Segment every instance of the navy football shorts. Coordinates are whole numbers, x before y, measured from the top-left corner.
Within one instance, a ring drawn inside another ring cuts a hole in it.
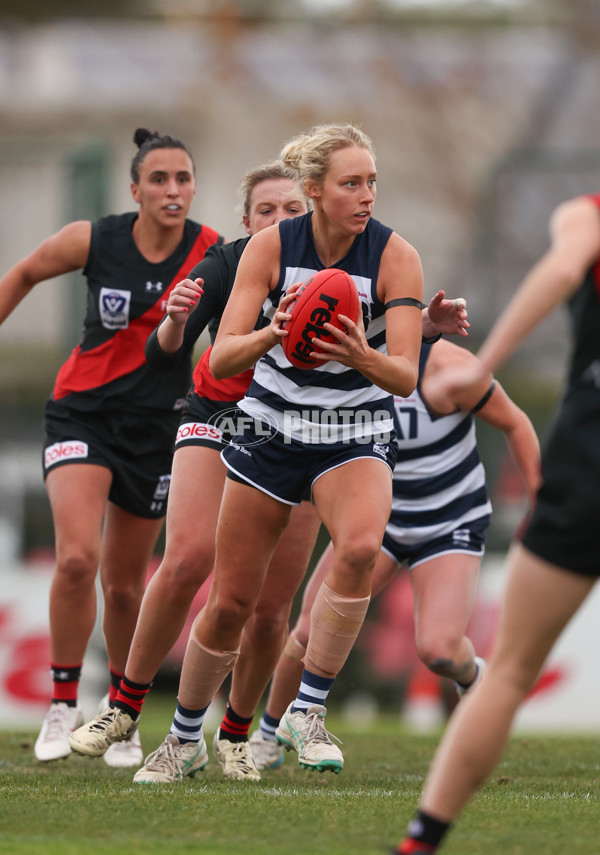
[[[485,550],[485,537],[490,521],[489,514],[466,523],[461,523],[459,527],[442,535],[408,545],[403,544],[386,531],[383,540],[382,549],[399,563],[404,563],[411,569],[434,558],[449,554],[472,554],[482,557]]]
[[[174,439],[180,414],[176,412],[156,412],[129,414],[99,410],[91,413],[79,412],[49,400],[45,412],[46,438],[43,453],[44,480],[55,467],[83,463],[100,465],[109,469],[113,477],[109,498],[117,507],[142,518],[159,519],[165,515],[170,481]]]
[[[265,426],[263,430],[248,426],[244,432],[233,437],[230,443],[220,454],[233,479],[244,481],[285,504],[296,505],[308,497],[315,482],[320,476],[352,460],[367,458],[379,460],[393,472],[396,458],[396,445],[393,438],[387,443],[357,441],[317,444],[302,443],[288,439]]]

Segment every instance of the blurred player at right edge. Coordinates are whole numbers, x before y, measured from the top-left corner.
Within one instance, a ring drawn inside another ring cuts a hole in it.
[[[429,855],[437,851],[451,825],[474,793],[496,766],[507,742],[513,718],[534,683],[556,639],[588,595],[600,573],[600,549],[597,532],[600,509],[600,194],[576,198],[558,206],[550,219],[551,247],[527,274],[517,292],[493,328],[478,354],[482,370],[494,370],[507,360],[528,335],[559,304],[567,302],[570,315],[573,345],[566,388],[558,415],[542,455],[542,481],[533,514],[520,543],[514,544],[508,556],[508,574],[499,629],[486,677],[457,708],[433,760],[420,804],[403,841],[393,851],[394,855]],[[457,387],[469,380],[464,375],[456,378]]]

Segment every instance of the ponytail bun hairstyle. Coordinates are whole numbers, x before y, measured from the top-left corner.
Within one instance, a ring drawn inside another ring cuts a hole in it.
[[[140,167],[148,152],[157,149],[177,148],[186,152],[190,158],[195,176],[195,164],[191,153],[185,144],[179,139],[167,134],[163,136],[157,132],[152,132],[145,128],[140,127],[135,130],[133,137],[133,141],[138,147],[138,151],[132,161],[130,170],[131,178],[134,184],[138,184]]]

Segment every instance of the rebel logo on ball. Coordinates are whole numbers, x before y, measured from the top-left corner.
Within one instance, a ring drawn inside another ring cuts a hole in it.
[[[302,284],[295,293],[289,311],[291,317],[283,326],[287,333],[282,342],[284,353],[291,364],[298,368],[311,369],[323,364],[309,354],[319,351],[318,342],[327,341],[335,344],[337,340],[330,330],[325,329],[326,323],[346,333],[346,327],[339,319],[340,314],[356,322],[359,309],[359,299],[356,284],[350,275],[341,269],[327,268],[316,273]]]
[[[296,344],[292,352],[297,359],[311,364],[315,361],[310,358],[310,353],[316,349],[313,343],[314,338],[319,339],[330,334],[324,328],[324,323],[331,323],[333,312],[340,301],[324,293],[320,293],[319,299],[323,304],[323,306],[317,306],[311,313],[309,317],[309,321],[304,327],[301,334],[302,338]]]

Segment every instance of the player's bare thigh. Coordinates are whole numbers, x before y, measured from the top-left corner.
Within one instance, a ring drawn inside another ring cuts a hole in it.
[[[581,604],[595,583],[595,579],[566,571],[539,558],[520,544],[516,544],[509,553],[506,589],[494,651],[490,665],[490,672],[498,670],[524,691],[528,690],[535,680],[557,637]]]
[[[387,464],[374,458],[361,458],[352,460],[323,474],[313,485],[313,494],[318,513],[329,532],[334,546],[334,565],[326,583],[339,593],[351,597],[369,596],[371,589],[370,573],[379,555],[384,531],[391,511],[392,485],[391,472]]]
[[[94,574],[99,560],[102,525],[112,481],[112,474],[108,468],[94,464],[75,463],[57,466],[48,473],[45,483],[51,507],[55,531],[57,558],[60,565],[62,555],[67,556],[78,549],[84,558],[90,552],[89,559],[96,562]]]
[[[174,454],[168,500],[166,526],[166,555],[174,550],[178,552],[194,553],[202,549],[205,543],[214,552],[214,540],[226,473],[226,469],[217,450],[206,446],[185,446],[178,449]]]

